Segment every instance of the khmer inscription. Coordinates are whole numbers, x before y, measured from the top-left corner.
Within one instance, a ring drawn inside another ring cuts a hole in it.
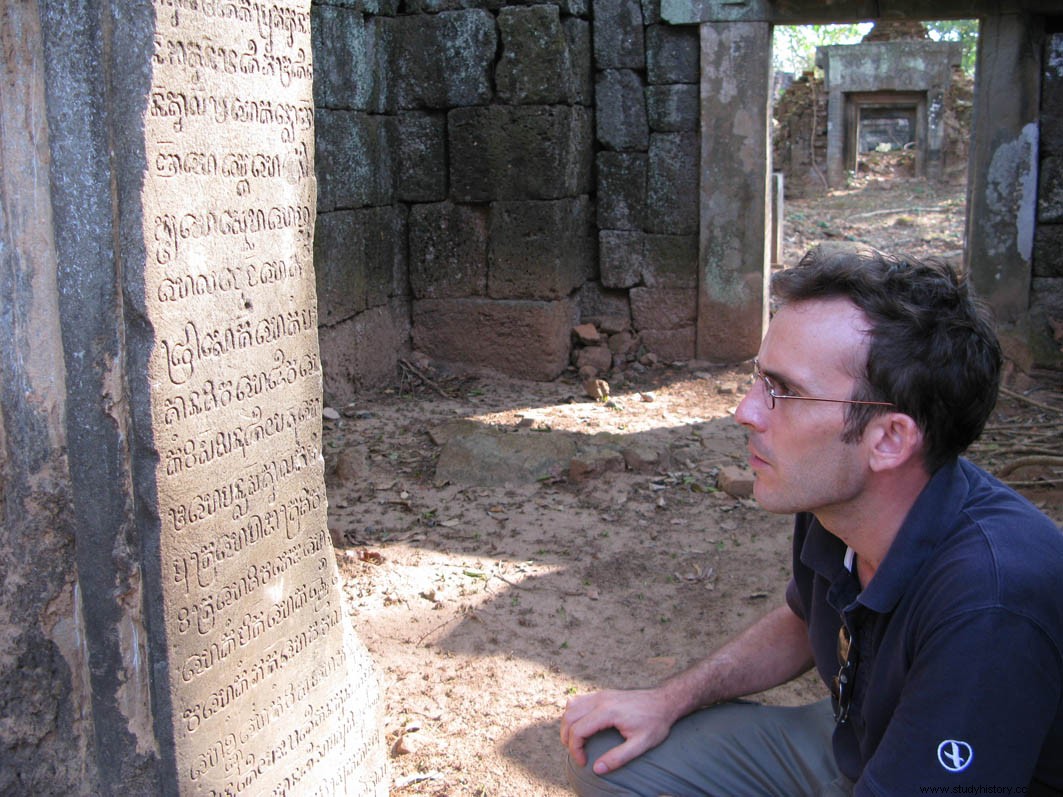
[[[347,626],[329,534],[321,446],[321,374],[312,244],[316,214],[309,0],[155,0],[156,24],[150,88],[144,113],[146,147],[143,220],[147,257],[143,280],[154,347],[150,365],[165,633],[175,761],[181,795],[284,794],[386,795],[386,757],[380,737],[380,699],[370,660]]]

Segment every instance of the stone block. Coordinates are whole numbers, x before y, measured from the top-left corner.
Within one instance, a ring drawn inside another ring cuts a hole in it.
[[[569,48],[569,40],[561,23],[558,6],[537,5],[529,7],[506,7],[499,12],[498,21],[502,44],[501,54],[496,67],[496,89],[499,100],[511,104],[553,104],[574,102],[578,93],[578,82]]]
[[[313,6],[334,6],[346,9],[385,16],[394,16],[399,12],[400,0],[314,0]]]
[[[446,121],[444,115],[418,112],[403,112],[398,115],[397,122],[398,142],[396,195],[398,200],[409,202],[437,202],[446,199]]]
[[[609,69],[599,73],[596,80],[596,135],[599,142],[606,148],[619,151],[630,150],[645,150],[649,142],[649,130],[643,82],[638,73],[628,69]]]
[[[324,402],[329,406],[340,407],[352,402],[359,391],[393,385],[397,382],[398,360],[409,354],[410,328],[410,309],[408,301],[397,299],[386,305],[375,307],[335,325],[319,327],[318,334],[322,365]]]
[[[1034,277],[1063,277],[1063,224],[1039,224],[1036,229],[1032,259],[1032,272]]]
[[[641,284],[643,270],[645,266],[645,233],[629,231],[601,230],[599,234],[599,271],[602,287],[618,289],[629,288]]]
[[[582,105],[591,105],[594,100],[594,69],[593,64],[591,23],[587,20],[569,16],[563,22],[569,53],[573,92],[573,102]]]
[[[640,337],[642,346],[647,352],[655,354],[660,360],[667,362],[687,361],[695,357],[695,329],[692,325],[681,329],[667,330],[640,330]]]
[[[645,67],[645,43],[641,4],[638,0],[593,0],[594,33],[594,54],[595,64],[598,69],[641,69]]]
[[[409,238],[410,256],[410,284],[415,298],[450,298],[485,295],[487,282],[487,211],[482,207],[458,205],[448,202],[413,206],[410,212]]]
[[[595,251],[590,203],[587,197],[547,201],[496,202],[491,205],[488,251],[488,295],[494,298],[509,299],[555,299],[567,296],[585,281],[592,266]]]
[[[497,34],[494,16],[485,9],[470,9],[389,18],[385,21],[392,25],[391,69],[389,75],[395,86],[395,101],[399,109],[442,108],[486,104],[492,97],[492,74],[497,44]]]
[[[646,231],[678,235],[698,234],[699,223],[699,139],[697,133],[685,132],[651,134],[648,154]]]
[[[753,473],[737,466],[729,465],[720,469],[717,476],[717,487],[733,497],[740,498],[752,498],[755,479]]]
[[[1058,31],[1049,35],[1045,44],[1043,62],[1044,66],[1041,89],[1041,106],[1039,110],[1040,126],[1039,144],[1042,155],[1063,155],[1063,71],[1056,66],[1063,62],[1063,32]]]
[[[697,295],[695,290],[668,288],[643,288],[633,288],[630,292],[633,322],[636,329],[641,333],[645,330],[675,330],[685,328],[696,321]]]
[[[659,24],[649,26],[646,30],[646,58],[647,80],[650,85],[683,83],[697,85],[700,81],[700,44],[697,26],[676,26]]]
[[[353,210],[318,214],[314,240],[314,262],[319,323],[323,325],[334,324],[349,318],[366,309],[366,273],[363,249],[357,245],[359,233],[357,215]]]
[[[315,130],[316,146],[315,165],[318,187],[318,212],[390,204],[395,200],[395,166],[397,151],[397,120],[392,117],[369,115],[361,112],[318,109],[315,113]]]
[[[646,99],[648,123],[651,131],[661,132],[698,131],[700,109],[699,90],[698,85],[680,84],[667,85],[651,85],[646,87]]]
[[[368,308],[385,304],[391,297],[404,295],[407,281],[406,242],[406,212],[400,205],[318,214],[314,245],[314,255],[319,319],[322,324],[338,323]]]
[[[647,158],[645,153],[601,151],[596,157],[598,190],[597,195],[597,210],[598,228],[605,230],[642,230],[646,198]]]
[[[613,317],[624,319],[625,326],[630,323],[630,305],[627,290],[610,290],[597,281],[587,281],[579,290],[577,296],[579,311],[579,318],[585,321],[607,317]]]
[[[555,379],[569,363],[570,332],[575,320],[575,304],[569,299],[550,301],[468,299],[429,299],[413,301],[413,347],[431,357],[489,368],[511,375],[543,381]]]
[[[660,12],[661,0],[641,0],[641,6],[644,26],[654,25],[662,21]]]
[[[1038,225],[1063,222],[1063,151],[1059,155],[1047,157],[1041,160],[1038,190],[1038,208],[1037,221]],[[1063,125],[1063,118],[1059,121]]]
[[[650,234],[645,237],[645,262],[642,274],[645,286],[653,288],[685,288],[696,289],[698,285],[698,235],[675,236]]]
[[[579,369],[586,367],[593,368],[596,373],[603,374],[609,371],[612,366],[612,353],[607,346],[589,346],[579,350],[576,356],[575,366]]]
[[[366,20],[365,15],[353,9],[334,5],[320,5],[315,3],[311,8],[311,24],[314,77],[313,84],[314,104],[319,108],[357,110],[381,112],[385,110],[387,84],[385,78],[386,28],[376,19]]]
[[[454,109],[448,115],[451,195],[457,201],[478,201],[563,198],[590,193],[592,189],[593,145],[591,112],[580,106],[497,106]]]

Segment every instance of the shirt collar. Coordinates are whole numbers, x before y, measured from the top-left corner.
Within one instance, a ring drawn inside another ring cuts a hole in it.
[[[958,512],[968,490],[968,480],[958,459],[938,469],[925,486],[909,511],[897,535],[867,588],[859,593],[858,602],[875,612],[886,613],[893,610],[911,580],[940,541],[948,532],[951,524],[946,520]],[[831,582],[848,582],[851,578],[843,565],[847,545],[824,528],[812,517],[808,534],[801,548],[800,558],[803,563]]]

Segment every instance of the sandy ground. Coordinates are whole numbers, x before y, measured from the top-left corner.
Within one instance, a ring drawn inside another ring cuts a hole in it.
[[[643,685],[659,680],[703,654],[781,601],[790,565],[790,519],[764,513],[753,502],[714,489],[719,468],[745,463],[744,436],[731,414],[750,383],[747,367],[660,364],[632,376],[609,404],[587,398],[572,375],[547,384],[434,372],[433,385],[412,378],[402,388],[365,395],[324,426],[331,530],[342,541],[337,552],[353,622],[377,664],[385,696],[386,734],[392,749],[392,795],[558,797],[565,794],[558,719],[568,696],[599,688]],[[437,483],[434,466],[441,450],[428,431],[458,417],[514,435],[569,435],[577,439],[608,431],[667,454],[655,472],[614,471],[578,483],[555,477],[500,488]],[[817,239],[871,238],[869,228],[886,240],[909,236],[911,250],[946,255],[962,248],[962,210],[954,196],[915,183],[883,190],[862,208],[868,228],[861,228],[850,198],[830,197],[839,207],[798,205],[786,236],[792,256]],[[974,454],[993,468],[1042,432],[1058,451],[1060,384],[1027,378],[1017,387],[1027,398],[1005,397],[994,419],[996,434]],[[821,686],[808,677],[764,695],[768,701],[793,704],[820,697]],[[1029,494],[1059,522],[1063,517],[1061,493],[1036,489]],[[1030,484],[1061,475],[1035,466],[1012,473]]]

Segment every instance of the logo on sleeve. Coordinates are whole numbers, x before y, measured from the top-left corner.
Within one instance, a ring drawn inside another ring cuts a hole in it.
[[[963,741],[947,739],[940,743],[937,749],[938,759],[943,768],[950,772],[955,773],[961,772],[967,768],[973,760],[974,755],[971,745]]]

